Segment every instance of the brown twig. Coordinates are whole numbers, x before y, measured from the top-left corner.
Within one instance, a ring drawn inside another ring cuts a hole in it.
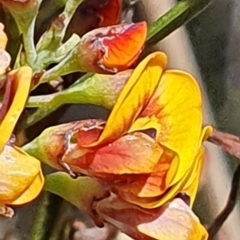
[[[213,238],[218,232],[230,214],[233,210],[236,204],[237,200],[237,194],[239,189],[240,173],[240,166],[239,164],[235,171],[232,180],[231,189],[226,206],[225,207],[223,210],[217,217],[212,224],[208,227],[209,239],[213,239]]]
[[[240,173],[240,165],[238,165],[238,166],[234,172],[234,174],[232,180],[231,189],[226,206],[223,210],[209,227],[208,229],[209,235],[209,239],[213,239],[213,238],[218,232],[230,214],[233,210],[236,204],[237,200],[237,194],[239,189]],[[239,137],[236,136],[231,134],[221,132],[215,129],[211,135],[211,136],[206,140],[217,145],[221,147],[224,151],[240,160],[240,141]]]

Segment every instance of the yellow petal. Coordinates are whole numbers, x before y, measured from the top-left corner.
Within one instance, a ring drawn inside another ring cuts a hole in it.
[[[185,204],[181,199],[175,199],[162,207],[162,214],[157,218],[152,221],[147,221],[138,225],[137,227],[140,232],[154,239],[165,240],[208,240],[208,234],[205,228],[201,224],[199,220],[195,214],[191,211],[190,207]]]
[[[153,115],[158,118],[161,125],[160,133],[158,137],[158,140],[160,144],[177,153],[178,157],[171,165],[166,180],[166,186],[173,185],[178,182],[191,166],[193,160],[194,160],[199,148],[200,139],[202,128],[202,101],[200,89],[195,79],[189,74],[182,71],[173,70],[169,71],[165,71],[162,77],[159,85],[153,97],[141,115],[149,117]]]
[[[6,145],[0,155],[0,204],[14,205],[23,204],[33,200],[40,192],[42,188],[44,183],[44,179],[41,170],[41,166],[39,161],[23,152],[21,149],[7,145]]]
[[[167,60],[165,54],[160,52],[156,52],[151,54],[142,61],[133,72],[132,75],[126,84],[123,90],[120,94],[114,107],[109,117],[103,132],[98,140],[87,147],[90,147],[105,143],[111,142],[118,138],[127,132],[130,128],[134,121],[152,96],[159,82],[162,72],[166,65]]]
[[[4,146],[9,139],[20,116],[24,108],[26,101],[28,97],[29,91],[31,85],[31,81],[32,71],[30,67],[24,66],[17,70],[11,71],[9,74],[10,77],[13,77],[13,90],[14,94],[12,102],[10,107],[0,126],[1,137],[0,142],[0,152]]]

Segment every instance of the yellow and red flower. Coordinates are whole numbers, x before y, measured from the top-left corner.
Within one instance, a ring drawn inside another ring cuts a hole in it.
[[[177,70],[165,70],[167,59],[163,53],[158,52],[150,55],[141,62],[137,67],[121,93],[105,125],[100,128],[92,127],[79,130],[77,135],[78,151],[85,153],[76,157],[71,156],[64,160],[75,172],[81,172],[101,179],[111,185],[121,198],[147,208],[151,208],[160,206],[168,201],[180,191],[186,192],[191,198],[191,204],[196,194],[202,163],[202,149],[201,145],[204,137],[209,128],[202,129],[202,106],[201,93],[197,82],[190,74]]]
[[[50,165],[60,169],[59,163],[74,172],[88,175],[96,178],[105,184],[122,199],[145,208],[157,208],[175,197],[180,191],[190,196],[191,206],[194,200],[197,190],[203,162],[203,152],[202,143],[205,137],[212,130],[208,127],[202,129],[202,102],[200,89],[195,79],[188,73],[178,70],[165,70],[167,59],[164,53],[157,52],[149,55],[135,69],[120,94],[107,121],[97,120],[88,120],[56,126],[47,130],[32,144],[45,147],[38,148],[41,153],[39,158],[48,158]],[[55,143],[51,147],[46,144],[50,138]]]

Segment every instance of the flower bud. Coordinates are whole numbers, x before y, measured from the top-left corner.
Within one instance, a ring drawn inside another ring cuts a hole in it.
[[[97,72],[110,72],[115,73],[127,69],[132,66],[138,57],[142,50],[146,39],[147,27],[145,22],[139,22],[141,23],[123,24],[100,28],[94,30],[84,35],[81,42],[78,47],[78,60],[80,65],[88,71]]]
[[[97,129],[101,128],[101,125],[105,123],[103,120],[84,120],[80,121],[72,122],[51,127],[45,130],[35,139],[31,142],[24,146],[23,149],[31,155],[39,159],[43,162],[47,164],[56,169],[63,170],[68,170],[67,166],[64,162],[64,159],[73,154],[77,155],[78,154],[85,154],[86,152],[78,150],[77,143],[78,139],[77,138],[78,132],[82,130],[83,131],[89,129]]]

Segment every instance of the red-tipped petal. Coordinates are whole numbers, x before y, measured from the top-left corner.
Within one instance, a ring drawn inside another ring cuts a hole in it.
[[[119,28],[112,28],[107,37],[103,38],[102,42],[105,49],[106,53],[103,59],[104,60],[99,62],[102,63],[105,68],[115,68],[119,71],[127,68],[131,66],[136,60],[141,52],[146,39],[147,31],[147,27],[146,22],[142,22],[128,25],[123,25]]]
[[[123,24],[96,29],[84,35],[78,49],[78,60],[81,67],[87,71],[100,72],[98,73],[107,72],[115,73],[129,68],[135,62],[142,50],[146,39],[147,30],[147,26],[145,22],[139,22],[141,23]]]

